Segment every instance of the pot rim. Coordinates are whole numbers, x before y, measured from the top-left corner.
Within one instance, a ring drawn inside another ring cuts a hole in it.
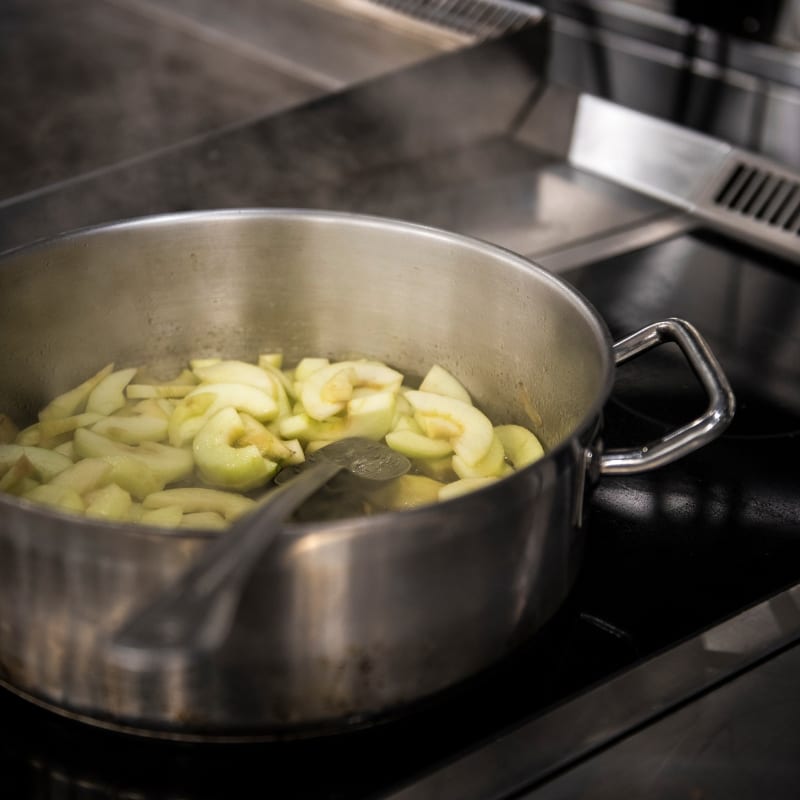
[[[119,219],[80,227],[37,239],[0,253],[0,270],[15,256],[52,248],[63,242],[98,236],[112,235],[116,232],[184,223],[229,219],[263,220],[278,219],[309,220],[334,224],[353,224],[360,227],[389,228],[399,232],[451,243],[503,261],[511,268],[535,274],[569,299],[581,312],[600,341],[605,358],[603,386],[571,434],[545,453],[541,459],[493,483],[475,490],[468,495],[452,498],[417,508],[327,521],[292,523],[285,527],[280,536],[296,539],[306,535],[326,533],[335,536],[345,528],[352,535],[380,526],[381,520],[401,513],[410,520],[413,515],[427,512],[430,508],[449,507],[473,497],[485,497],[500,486],[542,470],[544,464],[551,463],[595,425],[611,392],[614,379],[613,341],[605,320],[580,291],[565,280],[517,252],[475,236],[455,232],[425,224],[384,216],[335,210],[282,207],[243,207],[170,212]],[[215,539],[226,532],[215,530],[172,529],[132,522],[122,523],[72,514],[0,492],[0,507],[9,506],[54,522],[65,522],[104,531],[136,536],[179,539]]]

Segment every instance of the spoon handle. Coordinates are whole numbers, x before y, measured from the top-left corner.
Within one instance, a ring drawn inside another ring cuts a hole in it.
[[[320,460],[272,492],[258,508],[236,522],[232,528],[210,544],[186,572],[142,608],[134,612],[112,633],[109,645],[111,659],[128,668],[141,669],[164,665],[169,662],[186,662],[197,654],[215,649],[227,636],[245,584],[259,559],[281,532],[283,522],[292,512],[344,467],[329,461]]]

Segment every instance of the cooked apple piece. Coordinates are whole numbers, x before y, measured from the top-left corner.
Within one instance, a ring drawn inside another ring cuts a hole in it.
[[[234,383],[217,383],[215,384],[204,384],[197,388],[178,404],[169,422],[169,441],[174,446],[180,446],[191,441],[210,418],[224,408],[232,408],[246,413],[260,422],[274,419],[278,414],[278,404],[270,394],[263,390],[248,384]]]
[[[242,447],[248,445],[255,445],[263,457],[273,461],[284,462],[292,456],[293,452],[283,441],[254,418],[246,413],[240,412],[239,416],[245,432],[235,442],[235,447]]]
[[[127,368],[110,373],[97,384],[88,396],[86,407],[86,411],[104,415],[108,415],[124,407],[126,403],[125,389],[137,373],[137,368]]]
[[[110,465],[111,470],[107,478],[108,482],[117,484],[138,500],[163,489],[166,483],[164,477],[154,473],[144,461],[138,459],[134,456],[123,455],[105,456],[101,459]]]
[[[452,466],[452,456],[447,456],[442,458],[434,459],[429,458],[417,459],[412,460],[413,467],[421,473],[442,483],[448,483],[456,480],[458,476],[455,473]]]
[[[149,398],[134,403],[130,410],[134,415],[138,415],[168,420],[174,408],[168,400],[153,398]]]
[[[49,420],[72,416],[84,409],[89,396],[96,386],[106,377],[111,374],[114,368],[114,364],[110,363],[84,382],[72,389],[56,397],[41,410],[38,415],[40,421]]]
[[[65,456],[52,450],[33,446],[26,446],[15,444],[2,444],[0,448],[0,474],[11,468],[16,461],[23,455],[30,461],[39,477],[45,482],[52,480],[55,476],[72,465],[72,461]]]
[[[168,489],[157,492],[144,498],[143,505],[144,509],[157,509],[173,506],[179,507],[183,513],[204,512],[214,512],[220,514],[227,520],[232,520],[253,509],[256,505],[256,501],[242,495],[231,492],[201,487],[189,487]]]
[[[396,430],[386,434],[385,438],[386,442],[392,449],[405,455],[410,458],[419,459],[441,458],[452,454],[453,449],[449,441],[444,439],[433,439],[422,434],[409,430]]]
[[[519,425],[508,424],[495,427],[495,432],[502,443],[507,456],[514,468],[518,470],[538,460],[544,456],[544,450],[538,438],[528,429]]]
[[[485,456],[473,465],[468,465],[461,456],[455,455],[452,460],[453,469],[459,478],[498,477],[507,474],[507,470],[512,471],[510,466],[505,462],[505,452],[500,439],[495,435],[489,450]]]
[[[277,369],[281,369],[283,365],[283,353],[263,353],[258,355],[257,363],[260,368],[269,367]]]
[[[18,428],[11,418],[5,414],[0,414],[0,444],[5,444],[14,442],[19,432]]]
[[[152,510],[142,510],[138,521],[143,524],[147,524],[160,527],[173,528],[180,526],[183,514],[179,506],[169,506]]]
[[[442,501],[458,497],[477,490],[486,486],[498,480],[496,477],[474,477],[468,478],[460,479],[445,485],[440,490],[438,496],[439,500]]]
[[[419,387],[419,390],[450,397],[468,404],[472,405],[472,399],[469,393],[456,377],[439,365],[433,365],[423,379]]]
[[[45,420],[39,423],[40,442],[52,440],[65,433],[71,433],[80,427],[87,427],[97,422],[103,418],[102,415],[95,412],[83,412],[78,414],[50,420]]]
[[[144,415],[136,416],[109,416],[103,418],[91,426],[91,430],[111,439],[129,444],[138,444],[145,441],[157,442],[167,438],[168,422],[165,417],[157,417]]]
[[[102,459],[94,458],[87,458],[78,461],[61,472],[50,481],[50,485],[60,486],[72,489],[81,495],[98,488],[108,481],[112,468],[111,464]]]
[[[494,441],[494,430],[491,422],[485,414],[473,406],[453,398],[428,392],[412,390],[404,394],[415,410],[415,418],[427,435],[433,438],[449,438],[456,455],[460,457],[466,465],[473,466],[486,456]]]
[[[263,485],[277,472],[278,464],[263,457],[256,446],[252,445],[238,447],[234,444],[245,432],[245,427],[239,415],[235,409],[228,407],[220,410],[206,422],[194,438],[192,450],[198,471],[202,478],[212,486],[239,491],[247,491]]]
[[[392,424],[392,432],[408,431],[425,436],[421,427],[414,418],[413,416],[405,414],[398,414],[396,411]],[[413,409],[411,409],[411,414],[413,414]]]
[[[89,516],[111,520],[125,520],[129,518],[130,510],[132,503],[131,495],[115,483],[111,483],[105,486],[87,493],[84,499],[86,503],[85,513]]]
[[[191,451],[156,442],[144,442],[138,445],[130,445],[112,440],[86,428],[80,428],[75,433],[74,441],[76,453],[81,457],[92,457],[101,458],[111,456],[119,456],[132,457],[146,465],[150,471],[165,484],[184,479],[193,473],[194,466]]]
[[[302,384],[300,397],[306,412],[314,419],[323,421],[343,411],[351,397],[353,388],[360,386],[367,386],[385,392],[398,393],[404,375],[377,361],[358,360],[337,362],[313,372]]]
[[[199,512],[184,513],[180,521],[179,526],[183,528],[203,530],[220,530],[228,527],[228,523],[220,514],[210,511],[201,511]]]
[[[387,483],[369,492],[370,499],[379,507],[386,510],[400,510],[414,508],[436,502],[443,484],[429,477],[420,475],[406,474]]]
[[[84,511],[85,505],[79,494],[72,489],[48,484],[43,484],[21,495],[23,498],[61,510],[80,513]]]
[[[331,364],[329,358],[311,357],[307,357],[300,360],[295,367],[294,372],[295,383],[300,383],[308,379],[310,375]]]
[[[29,478],[35,480],[36,471],[31,461],[23,454],[7,469],[3,472],[0,468],[0,492],[4,492],[14,494],[20,494],[32,488],[29,484]]]
[[[126,397],[131,400],[141,399],[158,398],[176,399],[183,398],[195,388],[195,384],[170,384],[162,385],[130,383],[125,390]]]
[[[35,423],[20,430],[13,443],[22,446],[39,446],[42,440],[39,423]]]

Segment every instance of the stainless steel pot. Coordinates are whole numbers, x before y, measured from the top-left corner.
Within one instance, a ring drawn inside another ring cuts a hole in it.
[[[109,659],[106,639],[128,615],[181,572],[213,535],[107,524],[59,514],[7,496],[0,498],[0,679],[12,689],[61,711],[98,722],[168,735],[229,735],[251,732],[292,732],[325,725],[339,726],[401,708],[480,671],[540,628],[564,601],[579,566],[584,535],[583,498],[599,475],[653,469],[717,437],[731,419],[734,402],[727,380],[696,330],[681,320],[663,320],[614,345],[596,311],[566,283],[508,251],[442,231],[379,218],[288,210],[243,210],[172,215],[136,220],[72,233],[6,254],[0,263],[0,408],[22,422],[54,395],[106,363],[151,364],[171,374],[192,354],[255,359],[257,353],[281,348],[289,362],[304,355],[370,355],[417,375],[436,362],[456,372],[496,422],[518,421],[533,428],[550,450],[542,461],[469,496],[408,512],[293,527],[285,533],[248,586],[233,632],[221,650],[190,664],[144,670]],[[632,450],[603,452],[598,431],[617,364],[666,340],[677,341],[710,395],[707,413],[661,440]]]

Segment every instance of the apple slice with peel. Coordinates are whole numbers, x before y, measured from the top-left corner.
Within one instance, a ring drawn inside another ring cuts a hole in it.
[[[441,458],[452,454],[453,448],[449,441],[445,439],[434,439],[412,430],[395,430],[386,434],[385,441],[392,449],[405,455],[410,458],[421,459]]]
[[[323,421],[343,411],[352,397],[352,389],[358,386],[366,386],[383,392],[388,391],[397,393],[403,381],[403,375],[380,362],[363,360],[335,362],[312,373],[302,384],[300,398],[306,413],[315,420]]]
[[[170,419],[168,428],[169,440],[173,446],[181,446],[191,441],[210,418],[223,408],[229,407],[247,414],[260,422],[274,419],[279,414],[279,406],[275,399],[266,391],[248,384],[236,383],[219,383],[215,384],[204,384],[194,390],[177,405]]]
[[[519,425],[508,424],[495,427],[495,433],[502,443],[506,453],[514,468],[518,470],[538,460],[544,456],[544,450],[538,438],[528,429]]]
[[[278,430],[283,439],[297,439],[302,442],[321,441],[335,441],[347,437],[362,437],[378,440],[382,439],[389,431],[395,415],[395,395],[391,390],[353,399],[347,405],[347,417],[339,416],[320,421],[305,413],[297,414],[278,421]]]
[[[494,430],[491,422],[485,414],[470,404],[442,395],[410,389],[404,394],[415,410],[415,418],[425,433],[433,438],[449,438],[456,455],[460,457],[467,466],[474,466],[489,452],[494,440]]]
[[[86,428],[78,428],[74,437],[75,450],[78,456],[101,458],[108,456],[122,456],[131,457],[142,463],[165,485],[190,476],[195,468],[191,452],[185,449],[174,447],[158,442],[144,442],[138,445],[130,445],[112,440]]]
[[[242,447],[235,446],[235,442],[245,434],[245,427],[236,409],[228,407],[220,410],[206,422],[194,438],[192,449],[196,466],[202,478],[212,486],[239,491],[247,491],[263,485],[277,472],[278,463],[264,458],[256,445],[249,444]]]
[[[98,383],[88,396],[86,407],[86,412],[108,415],[124,407],[126,403],[125,389],[137,372],[139,368],[127,368],[110,373]]]

